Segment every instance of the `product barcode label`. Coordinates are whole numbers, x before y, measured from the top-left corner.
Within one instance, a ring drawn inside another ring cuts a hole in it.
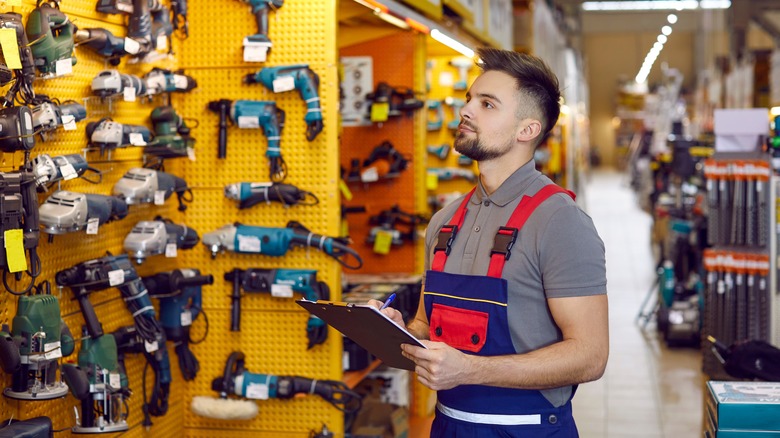
[[[251,383],[247,385],[246,393],[246,397],[250,399],[255,399],[264,400],[268,399],[269,390],[268,385],[264,384],[255,383]]]
[[[293,297],[293,290],[290,285],[278,284],[272,284],[271,289],[271,295],[274,297],[285,298],[289,298]]]
[[[96,218],[91,218],[87,220],[86,234],[93,235],[94,235],[98,234],[99,220],[99,218],[95,217]]]
[[[283,76],[278,78],[273,81],[273,89],[274,93],[278,93],[293,90],[295,89],[295,82],[293,76]]]
[[[187,310],[186,310],[181,313],[180,318],[180,322],[182,326],[190,326],[192,323],[192,315],[191,311]]]
[[[108,272],[109,284],[110,286],[114,286],[119,285],[124,283],[125,279],[124,272],[121,268],[117,270],[110,271]]]

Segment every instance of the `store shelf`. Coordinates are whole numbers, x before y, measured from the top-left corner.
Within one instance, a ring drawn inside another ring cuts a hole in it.
[[[346,372],[344,374],[342,380],[351,390],[358,385],[366,376],[378,367],[382,363],[380,359],[375,359],[368,367],[363,370]]]

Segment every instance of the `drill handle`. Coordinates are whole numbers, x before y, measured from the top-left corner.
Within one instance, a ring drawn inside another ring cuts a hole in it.
[[[244,271],[239,269],[235,269],[225,274],[225,280],[232,280],[232,285],[233,285],[231,297],[231,326],[230,330],[234,332],[240,331],[241,296],[241,289],[242,279]]]
[[[102,326],[96,315],[94,308],[88,298],[89,293],[86,289],[72,290],[78,301],[81,312],[83,316],[88,333],[92,339],[96,339],[104,334]]]
[[[218,159],[226,159],[227,143],[227,133],[229,114],[230,107],[230,103],[223,103],[219,105],[219,128],[218,151]]]

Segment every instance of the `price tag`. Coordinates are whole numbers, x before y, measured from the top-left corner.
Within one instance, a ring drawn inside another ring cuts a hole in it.
[[[345,219],[341,221],[341,231],[340,235],[343,236],[349,236],[349,224],[347,220]]]
[[[243,54],[244,62],[265,62],[266,60],[268,49],[270,48],[270,44],[266,43],[252,43],[244,40],[244,52]]]
[[[108,273],[109,285],[112,286],[123,284],[125,281],[124,271],[121,268],[116,270],[110,271]]]
[[[63,59],[57,61],[55,65],[55,76],[61,76],[65,75],[72,74],[72,58],[67,58]]]
[[[162,34],[157,37],[156,42],[156,50],[161,51],[167,51],[168,49],[168,39],[166,35]]]
[[[75,116],[71,115],[63,115],[62,118],[62,124],[65,131],[72,131],[77,129],[76,125]]]
[[[127,37],[124,40],[124,51],[131,55],[135,55],[139,53],[140,49],[140,44],[135,40],[131,38]]]
[[[375,240],[373,249],[375,253],[385,255],[389,253],[392,245],[393,237],[393,233],[391,232],[382,230],[377,232],[375,236]]]
[[[72,165],[71,163],[67,162],[61,167],[60,168],[60,172],[64,180],[70,180],[76,178],[78,175],[75,169]]]
[[[260,128],[259,119],[258,117],[248,116],[239,116],[237,121],[239,128],[244,129],[256,129]]]
[[[284,298],[293,298],[293,290],[290,285],[278,284],[271,284],[271,294],[273,297]]]
[[[176,243],[172,242],[166,244],[165,251],[165,257],[169,258],[173,258],[177,257],[177,248]]]
[[[345,351],[344,351],[342,355],[342,367],[344,371],[348,370],[349,368],[349,352]]]
[[[760,290],[765,290],[766,288],[766,280],[765,278],[761,278],[759,281],[759,286]]]
[[[53,342],[44,344],[44,359],[56,359],[62,357],[61,346],[60,340],[56,342]]]
[[[123,89],[123,100],[126,102],[135,102],[136,100],[136,91],[135,87],[132,87],[128,86]]]
[[[182,326],[190,326],[192,323],[192,314],[190,310],[186,310],[181,313],[180,318],[180,322]]]
[[[189,83],[189,82],[186,76],[182,75],[175,74],[173,77],[173,81],[175,89],[180,90],[187,90]]]
[[[113,388],[117,389],[121,387],[121,378],[120,374],[116,373],[110,373],[109,376],[109,385]]]
[[[261,253],[261,243],[259,237],[256,236],[238,235],[238,252]]]
[[[749,275],[747,279],[747,283],[748,287],[753,287],[755,282],[754,276],[753,275]]]
[[[90,235],[94,235],[98,234],[99,220],[99,218],[95,217],[87,220],[86,234]]]
[[[454,75],[450,72],[444,71],[439,74],[439,76],[438,85],[442,87],[450,87],[454,85]]]
[[[6,64],[9,69],[18,70],[22,69],[21,59],[20,59],[18,43],[16,32],[13,28],[2,28],[0,31],[0,49],[2,49]],[[21,6],[21,0],[18,1],[18,6]]]
[[[23,231],[20,229],[11,229],[4,232],[5,247],[7,264],[8,265],[7,270],[12,273],[24,271],[27,269],[26,259],[24,251],[23,238],[24,240]]]
[[[268,399],[269,394],[269,390],[268,385],[264,384],[254,383],[248,383],[245,396],[250,399],[257,399],[264,400]]]
[[[189,146],[186,149],[188,159],[193,162],[196,161],[195,152],[193,147]]]
[[[364,182],[373,182],[378,181],[379,177],[378,175],[378,171],[376,167],[370,167],[362,172],[361,175],[361,180]]]
[[[151,342],[145,341],[144,342],[144,346],[147,353],[151,353],[156,351],[159,349],[158,342],[156,341]]]
[[[129,141],[131,145],[138,146],[145,146],[146,144],[142,134],[137,132],[135,133],[129,133]]]
[[[426,186],[427,190],[435,190],[439,187],[438,186],[439,179],[437,174],[433,172],[428,172],[426,175]]]
[[[166,191],[162,190],[156,190],[154,194],[154,205],[163,205],[165,201],[165,195]]]
[[[278,93],[293,90],[295,89],[295,81],[293,76],[287,75],[289,76],[283,76],[278,78],[273,81],[273,92]]]
[[[385,103],[374,103],[371,105],[370,120],[373,122],[384,122],[388,120],[389,110],[389,103],[383,102]]]
[[[345,181],[342,179],[340,179],[338,185],[340,191],[345,200],[350,201],[353,197],[353,195]]]

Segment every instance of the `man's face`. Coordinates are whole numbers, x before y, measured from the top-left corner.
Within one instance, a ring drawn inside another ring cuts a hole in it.
[[[503,72],[497,71],[487,71],[479,76],[472,85],[466,96],[466,103],[460,112],[461,118],[454,144],[455,150],[464,155],[476,161],[484,161],[499,158],[506,154],[516,144],[516,135],[521,122],[517,114],[519,94],[515,87],[515,79]]]

